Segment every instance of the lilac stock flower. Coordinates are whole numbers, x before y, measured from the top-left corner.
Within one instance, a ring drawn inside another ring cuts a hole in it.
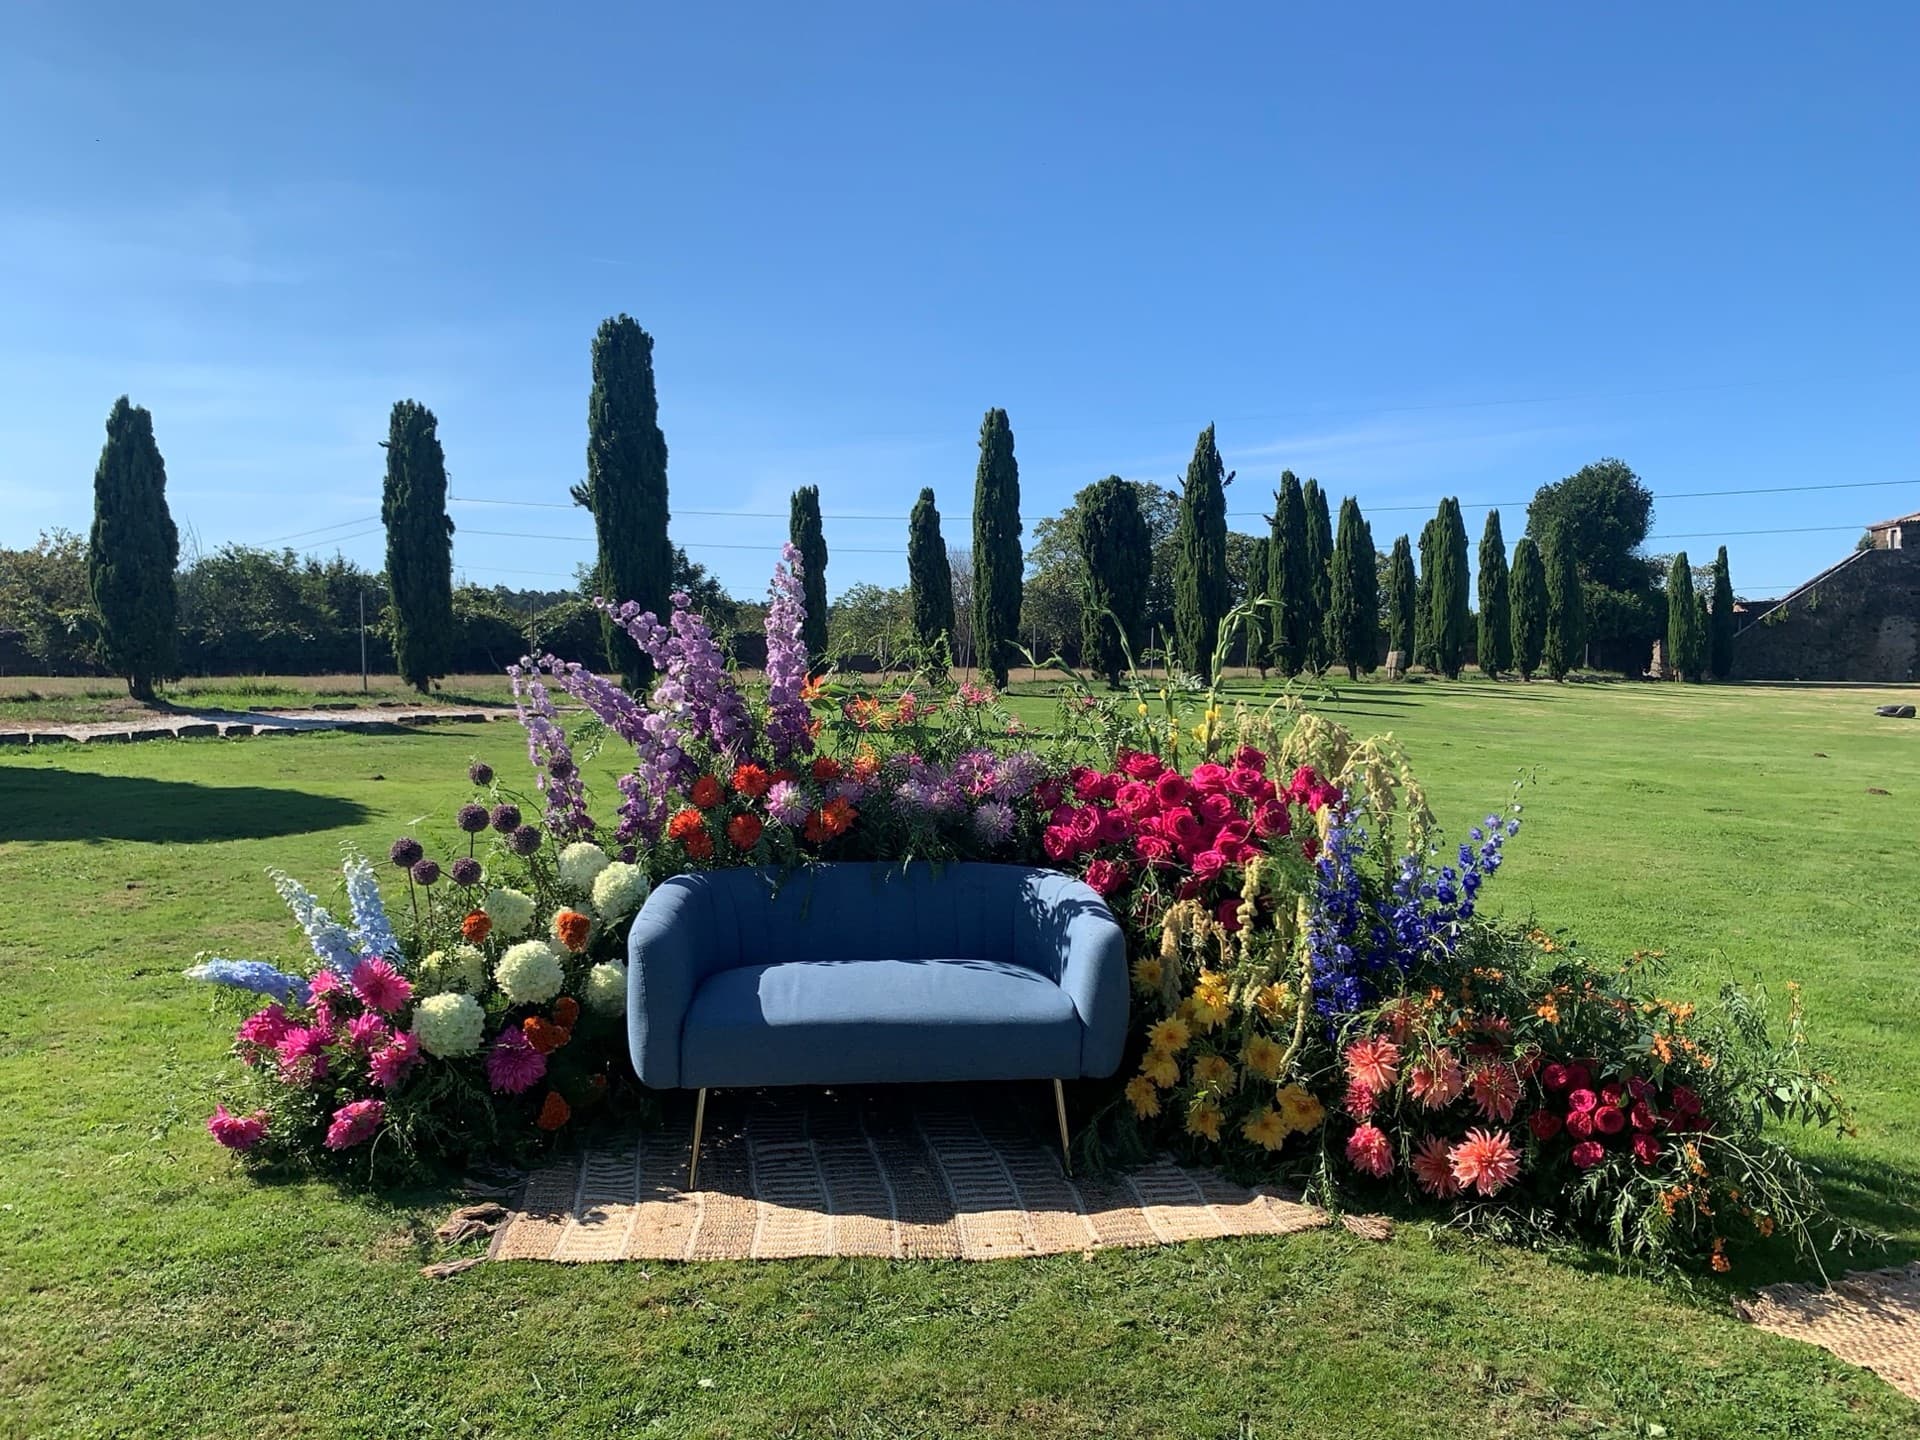
[[[495,805],[489,813],[489,823],[496,832],[507,835],[521,824],[521,812],[516,805],[504,802]]]
[[[456,824],[461,831],[468,834],[477,834],[486,830],[489,822],[489,812],[485,806],[475,803],[468,803],[460,807],[456,814]]]
[[[479,787],[485,787],[491,784],[494,778],[494,773],[491,766],[482,761],[475,761],[469,766],[468,775],[471,783]]]
[[[802,695],[810,661],[802,634],[805,615],[804,591],[800,554],[794,544],[785,544],[770,585],[770,602],[764,622],[768,692],[767,740],[777,764],[811,750],[810,711]]]
[[[531,657],[523,657],[521,663],[508,667],[518,716],[528,735],[530,760],[540,769],[539,784],[545,798],[547,827],[562,840],[590,837],[595,825],[587,808],[585,790],[545,685],[540,682],[538,669]]]
[[[429,887],[437,883],[441,876],[441,869],[438,862],[429,857],[420,859],[411,867],[410,874],[412,880],[419,885]]]
[[[453,861],[449,873],[454,882],[464,887],[471,887],[480,883],[483,875],[483,868],[480,861],[471,857],[459,857]]]
[[[780,823],[790,828],[797,828],[804,824],[811,808],[807,795],[796,783],[784,780],[775,783],[767,793],[767,809],[770,816]]]
[[[389,858],[397,868],[408,868],[421,858],[424,852],[420,843],[411,837],[403,836],[394,841],[390,847]]]

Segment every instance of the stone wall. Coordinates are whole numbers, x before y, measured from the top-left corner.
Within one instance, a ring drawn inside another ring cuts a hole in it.
[[[1795,595],[1736,637],[1734,648],[1735,679],[1910,683],[1920,679],[1920,548],[1865,551],[1847,565]]]

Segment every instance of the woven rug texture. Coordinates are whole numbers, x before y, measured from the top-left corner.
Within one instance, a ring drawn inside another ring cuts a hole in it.
[[[771,1259],[814,1255],[982,1260],[1153,1245],[1224,1236],[1292,1233],[1328,1224],[1328,1213],[1268,1189],[1245,1189],[1215,1174],[1162,1162],[1099,1178],[1068,1178],[1057,1148],[1020,1107],[938,1097],[907,1103],[831,1092],[779,1092],[710,1098],[697,1192],[685,1191],[691,1120],[638,1133],[624,1145],[595,1148],[533,1172],[490,1246],[489,1259],[556,1261]]]
[[[1908,1397],[1920,1402],[1920,1261],[1900,1268],[1846,1275],[1830,1287],[1791,1283],[1765,1287],[1741,1307],[1743,1315],[1761,1329],[1823,1347],[1842,1360],[1870,1370]]]

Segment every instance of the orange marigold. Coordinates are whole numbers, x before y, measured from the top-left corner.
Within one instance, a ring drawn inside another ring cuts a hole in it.
[[[702,829],[685,838],[682,843],[689,857],[697,861],[704,861],[711,858],[714,852],[714,843],[711,835],[706,830]]]
[[[742,851],[751,850],[763,834],[763,822],[755,814],[743,813],[732,818],[726,828],[727,837],[736,848]]]
[[[592,927],[592,916],[570,909],[562,909],[554,915],[552,923],[553,936],[571,952],[577,954],[585,949]]]
[[[577,1021],[581,1012],[579,1002],[570,996],[562,996],[554,1004],[552,1013],[555,1021],[563,1027],[571,1028]]]
[[[540,1016],[531,1016],[523,1020],[521,1028],[532,1047],[542,1055],[550,1054],[565,1045],[570,1040],[570,1030],[565,1026],[557,1024]]]
[[[483,910],[475,910],[468,913],[461,922],[461,930],[463,937],[467,942],[476,946],[483,944],[491,931],[493,923],[491,917]]]
[[[567,1123],[571,1115],[571,1108],[565,1098],[556,1091],[550,1091],[544,1101],[537,1120],[538,1127],[547,1131],[556,1131]]]
[[[683,807],[674,813],[668,822],[667,833],[670,838],[684,843],[692,836],[703,830],[703,820],[698,810],[688,807]]]
[[[703,810],[712,808],[722,797],[722,788],[717,778],[710,774],[703,774],[697,778],[690,790],[690,798],[695,806]]]
[[[752,763],[744,763],[736,767],[731,778],[732,787],[738,793],[750,799],[762,797],[771,786],[771,777],[763,767]]]

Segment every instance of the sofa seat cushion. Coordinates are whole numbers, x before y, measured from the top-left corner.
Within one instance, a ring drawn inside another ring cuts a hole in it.
[[[695,993],[682,1030],[682,1084],[688,1087],[833,1084],[1069,1078],[1080,1074],[1082,1026],[1069,996],[1044,975],[1012,963],[973,959],[800,960],[730,969],[708,976]]]

